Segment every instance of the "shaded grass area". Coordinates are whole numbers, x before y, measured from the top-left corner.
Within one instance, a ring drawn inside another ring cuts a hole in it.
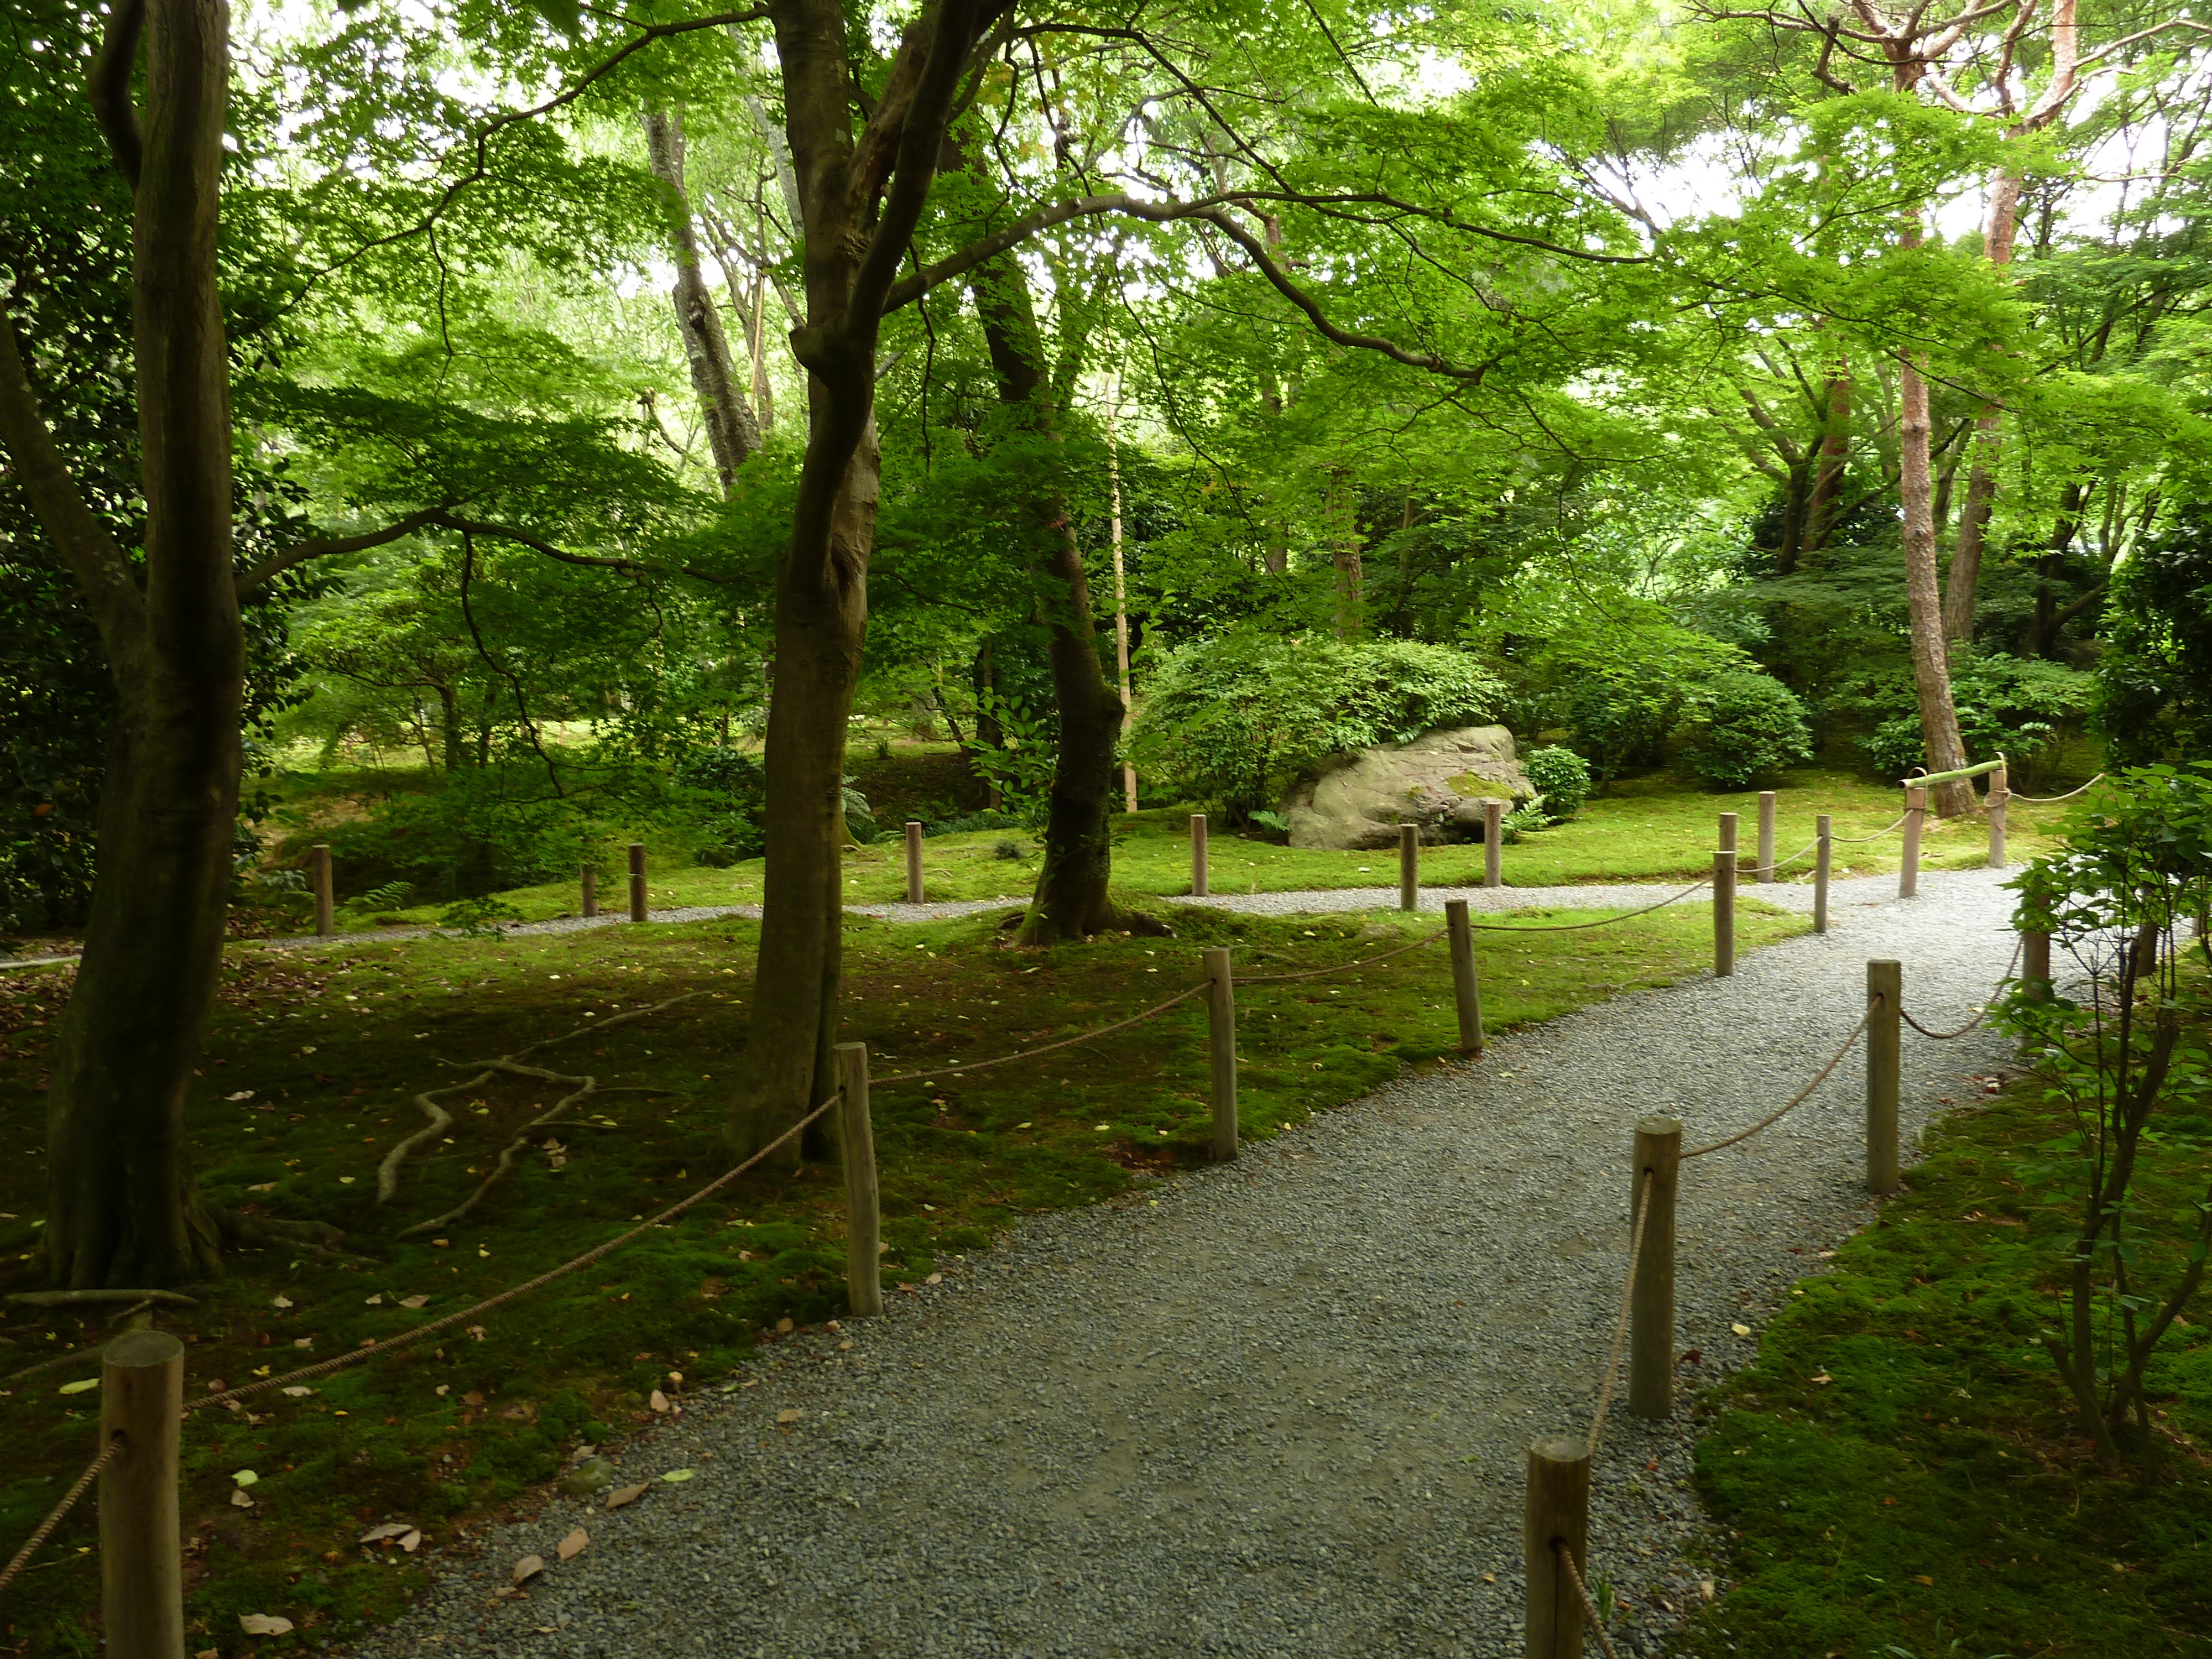
[[[2173,1334],[2153,1377],[2165,1467],[2154,1483],[2099,1468],[2035,1334],[2055,1323],[2075,1170],[2058,1143],[2071,1127],[2031,1079],[2017,1079],[1984,1105],[1953,1113],[1929,1133],[1930,1154],[1874,1226],[1839,1249],[1826,1275],[1807,1279],[1764,1334],[1759,1362],[1732,1382],[1698,1462],[1706,1503],[1735,1539],[1734,1589],[1699,1618],[1677,1650],[1705,1658],[1822,1656],[2085,1656],[2153,1659],[2205,1651],[2212,1616],[2212,1348],[2202,1311]],[[2144,1220],[2169,1233],[2203,1199],[2212,1171],[2212,1115],[2172,1119],[2137,1187]],[[2178,1261],[2145,1258],[2155,1283],[2170,1283]]]
[[[742,1025],[755,928],[728,921],[497,940],[426,939],[234,957],[191,1109],[194,1159],[215,1201],[343,1227],[366,1264],[248,1250],[192,1310],[161,1319],[189,1342],[187,1395],[285,1370],[404,1330],[534,1276],[701,1186],[730,1163],[719,1126]],[[292,1650],[392,1615],[420,1589],[428,1557],[464,1543],[465,1527],[556,1477],[580,1440],[600,1444],[653,1419],[649,1397],[715,1387],[753,1346],[839,1311],[844,1266],[842,1183],[835,1167],[787,1164],[763,1170],[614,1256],[442,1338],[190,1422],[184,1462],[192,1651],[245,1652],[239,1613],[281,1613],[298,1628],[252,1650]],[[1114,1199],[1207,1155],[1205,1012],[1196,1000],[1140,1028],[999,1070],[874,1093],[890,1282],[951,1272],[1018,1216]],[[1350,961],[1437,931],[1435,919],[1266,919],[1176,909],[1176,939],[1107,937],[1043,954],[1006,946],[992,915],[919,926],[848,924],[848,1036],[869,1042],[880,1073],[998,1054],[1108,1024],[1198,979],[1198,948],[1228,944],[1252,974]],[[1444,1064],[1456,1044],[1448,959],[1440,947],[1318,981],[1240,988],[1242,1127],[1254,1139],[1353,1098],[1406,1067]],[[1490,1025],[1498,1030],[1705,969],[1710,911],[1686,906],[1608,929],[1479,933],[1476,950]],[[0,1484],[0,1539],[21,1540],[92,1452],[97,1396],[59,1392],[94,1370],[103,1332],[90,1318],[11,1310],[0,1335],[0,1414],[9,1453]],[[470,1217],[407,1240],[398,1230],[457,1204],[560,1085],[515,1079],[450,1101],[457,1121],[410,1170],[392,1206],[374,1206],[376,1164],[421,1120],[412,1093],[469,1076],[459,1065],[582,1029],[531,1063],[667,1093],[600,1095],[574,1124],[534,1132],[514,1170]],[[0,1252],[18,1279],[33,1272],[43,1179],[40,1086],[64,977],[44,971],[0,982],[0,1112],[20,1156],[0,1164]],[[1,1613],[8,1652],[91,1654],[96,1581],[89,1506],[70,1517]],[[389,1517],[417,1522],[430,1540],[416,1558],[354,1540]],[[1806,924],[1747,904],[1739,923],[1747,945],[1801,932]],[[690,992],[696,997],[602,1036],[592,1023]],[[239,1470],[255,1471],[250,1510],[231,1502]],[[75,1358],[27,1377],[22,1368],[60,1354]]]
[[[1744,865],[1756,854],[1757,791],[1724,795],[1691,788],[1663,778],[1630,780],[1586,805],[1576,819],[1525,837],[1503,849],[1505,884],[1523,887],[1612,881],[1694,880],[1710,873],[1720,812],[1737,811]],[[1395,851],[1305,851],[1216,830],[1210,845],[1211,891],[1225,894],[1395,886]],[[984,831],[927,838],[924,852],[925,896],[937,900],[1025,900],[1035,883],[1040,854],[1036,837],[1027,831]],[[1902,793],[1842,769],[1800,768],[1780,781],[1777,859],[1787,858],[1814,838],[1818,814],[1830,813],[1838,838],[1874,834],[1900,815]],[[1168,898],[1189,894],[1188,811],[1174,808],[1116,816],[1112,821],[1115,884],[1134,894]],[[653,908],[759,902],[763,865],[756,859],[721,870],[654,863],[649,885]],[[906,898],[904,848],[896,823],[875,843],[848,849],[844,866],[847,902],[882,904]],[[1987,821],[1979,816],[1948,824],[1930,819],[1923,842],[1923,868],[1979,867],[1987,857]],[[2009,815],[2008,852],[2015,863],[2047,849],[2080,800],[2043,807],[2015,801]],[[1479,844],[1424,848],[1420,876],[1425,887],[1478,885],[1484,878],[1484,851]],[[577,911],[578,888],[564,881],[502,894],[526,921],[545,920]],[[1871,843],[1836,847],[1837,877],[1889,872],[1898,868],[1900,839],[1893,833]],[[625,878],[611,867],[600,878],[601,908],[618,910],[626,902]],[[439,906],[387,912],[393,921],[434,923]],[[1810,855],[1784,870],[1783,878],[1810,882]],[[342,915],[341,929],[374,931],[375,918]]]

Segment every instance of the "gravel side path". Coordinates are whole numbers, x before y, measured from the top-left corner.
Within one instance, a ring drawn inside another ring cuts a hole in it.
[[[1207,1170],[1091,1210],[1036,1218],[872,1322],[780,1342],[679,1423],[648,1433],[617,1454],[622,1481],[697,1471],[612,1514],[565,1498],[482,1538],[482,1559],[454,1558],[416,1610],[357,1648],[365,1659],[454,1650],[568,1657],[1048,1656],[1517,1655],[1519,1530],[1524,1448],[1537,1435],[1584,1429],[1620,1300],[1632,1118],[1674,1112],[1693,1145],[1755,1121],[1818,1069],[1862,1012],[1866,958],[1902,958],[1908,1006],[1929,1023],[1957,1024],[2001,976],[2012,949],[1999,873],[1928,874],[1918,900],[1883,902],[1886,881],[1838,884],[1835,931],[1753,952],[1733,977],[1626,995],[1495,1042],[1480,1063],[1395,1084]],[[1862,1188],[1861,1073],[1856,1052],[1805,1105],[1763,1136],[1686,1166],[1681,1191],[1680,1347],[1702,1351],[1680,1373],[1692,1387],[1748,1359],[1762,1316],[1871,1210]],[[1656,1653],[1663,1626],[1698,1596],[1687,1413],[1651,1425],[1615,1407],[1595,1471],[1593,1564],[1634,1606],[1621,1650]],[[1953,1043],[1905,1037],[1905,1111],[1911,1130],[2008,1062],[2007,1042],[1984,1030]],[[579,1524],[592,1542],[515,1597],[495,1598],[518,1556],[543,1554]]]

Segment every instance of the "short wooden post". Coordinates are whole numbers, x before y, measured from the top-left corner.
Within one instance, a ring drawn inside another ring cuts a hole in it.
[[[1502,886],[1502,848],[1504,806],[1502,802],[1493,799],[1485,799],[1483,813],[1486,860],[1484,885],[1491,889]]]
[[[1562,1548],[1572,1553],[1577,1571],[1588,1579],[1588,1510],[1590,1461],[1586,1443],[1569,1437],[1552,1437],[1535,1442],[1528,1451],[1524,1521],[1524,1659],[1583,1659],[1585,1622],[1581,1601],[1559,1557]]]
[[[331,849],[327,844],[319,843],[312,847],[310,852],[311,882],[313,899],[315,934],[321,938],[333,937],[335,933],[334,896]]]
[[[1631,1410],[1643,1417],[1662,1419],[1671,1415],[1674,1351],[1676,1190],[1682,1127],[1678,1121],[1662,1115],[1638,1119],[1632,1171],[1631,1238],[1641,1203],[1649,1202],[1632,1293],[1628,1402]]]
[[[1484,1051],[1485,1041],[1479,987],[1474,965],[1468,902],[1456,898],[1447,902],[1445,909],[1458,1024],[1460,1052],[1465,1056],[1478,1056]]]
[[[1899,893],[1900,898],[1916,896],[1921,841],[1929,794],[1924,787],[1908,787],[1905,792],[1905,808]]]
[[[1209,867],[1206,815],[1201,813],[1190,815],[1189,833],[1191,863],[1191,891],[1193,896],[1207,896],[1209,892]]]
[[[628,849],[629,921],[642,924],[648,919],[648,896],[645,845],[641,843],[630,843]]]
[[[581,915],[587,918],[595,917],[599,914],[596,887],[596,869],[590,862],[585,862],[580,868],[581,891]]]
[[[2001,761],[1990,775],[1985,803],[1989,825],[1988,868],[2004,868],[2007,864],[2006,830],[2009,793],[2008,767]]]
[[[836,1118],[848,1210],[847,1277],[850,1312],[856,1316],[875,1316],[884,1313],[880,1267],[880,1201],[870,1113],[868,1056],[865,1042],[836,1044],[841,1093]]]
[[[100,1474],[97,1496],[100,1562],[106,1653],[112,1659],[182,1659],[185,1651],[179,1488],[185,1346],[176,1335],[143,1328],[125,1334],[106,1347],[102,1357],[100,1444],[121,1436],[125,1449]]]
[[[1733,976],[1735,951],[1735,903],[1736,877],[1736,853],[1724,849],[1715,851],[1711,881],[1714,939],[1714,973],[1716,977]]]
[[[1827,814],[1818,815],[1816,824],[1817,841],[1814,873],[1814,933],[1824,935],[1828,927],[1829,890],[1832,873],[1832,817]]]
[[[1757,879],[1761,882],[1775,881],[1777,791],[1763,791],[1758,796],[1758,861]]]
[[[907,902],[917,904],[924,902],[924,885],[922,860],[923,825],[918,821],[907,821],[904,826],[907,879]]]
[[[2022,935],[2021,979],[2024,994],[2037,1000],[2047,999],[2051,993],[2051,935],[2042,932],[2026,932]]]
[[[1718,839],[1717,844],[1719,848],[1733,853],[1738,849],[1738,813],[1729,811],[1718,814]]]
[[[1899,1118],[1901,1078],[1901,963],[1894,960],[1870,960],[1868,963],[1869,1021],[1867,1036],[1866,1160],[1868,1189],[1877,1194],[1893,1193],[1899,1187]]]
[[[1227,1161],[1238,1156],[1238,1135],[1237,1097],[1235,1012],[1231,951],[1225,947],[1208,947],[1202,951],[1203,969],[1208,983],[1209,1048],[1212,1115],[1212,1155],[1217,1161]]]
[[[1400,908],[1406,913],[1416,912],[1419,908],[1419,825],[1404,823],[1399,826]]]

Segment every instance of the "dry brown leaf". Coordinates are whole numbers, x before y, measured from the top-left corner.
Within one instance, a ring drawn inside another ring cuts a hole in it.
[[[776,1420],[779,1425],[787,1425],[799,1421],[804,1413],[798,1408],[787,1408],[778,1413]]]
[[[519,1585],[544,1571],[545,1565],[541,1557],[533,1554],[525,1556],[515,1563],[512,1572],[513,1583]]]
[[[649,1490],[649,1483],[641,1483],[621,1488],[609,1493],[604,1507],[610,1510],[622,1507],[635,1502]]]
[[[486,1329],[481,1325],[473,1325],[466,1328],[466,1333],[477,1341],[486,1340]]]
[[[653,1411],[659,1413],[667,1413],[670,1409],[670,1402],[663,1392],[656,1389],[649,1395],[648,1404]]]
[[[281,1635],[289,1633],[295,1629],[292,1621],[283,1616],[257,1613],[239,1614],[239,1621],[243,1632],[249,1635]]]
[[[234,1490],[230,1500],[233,1506],[242,1508],[254,1507],[254,1501],[248,1493],[242,1489]]]
[[[398,1540],[398,1545],[403,1553],[412,1554],[418,1549],[423,1540],[423,1536],[419,1530],[410,1528]]]
[[[364,1299],[364,1305],[373,1306],[380,1305],[384,1299],[381,1292],[369,1296]]]
[[[369,1529],[357,1540],[360,1544],[368,1545],[402,1536],[411,1529],[410,1523],[401,1522],[383,1523]]]
[[[779,1319],[775,1328],[778,1334],[790,1334],[795,1329],[794,1322],[788,1316]]]
[[[398,1305],[412,1310],[425,1306],[429,1298],[427,1295],[415,1295],[402,1299]]]
[[[272,1305],[280,1310],[289,1309],[295,1305],[290,1298],[280,1294],[272,1298]]]
[[[586,1547],[590,1541],[588,1534],[582,1528],[574,1529],[561,1540],[557,1547],[558,1559],[564,1562],[572,1559]]]
[[[464,1404],[471,1407],[480,1407],[484,1403],[485,1396],[479,1391],[472,1389],[463,1395]]]

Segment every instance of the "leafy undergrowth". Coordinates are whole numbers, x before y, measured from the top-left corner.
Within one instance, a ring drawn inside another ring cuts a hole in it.
[[[1826,1274],[1808,1279],[1765,1331],[1758,1363],[1734,1381],[1698,1461],[1708,1506],[1735,1538],[1734,1589],[1700,1618],[1677,1650],[1704,1656],[1907,1656],[1907,1659],[2202,1655],[2212,1622],[2212,1352],[2204,1313],[2172,1334],[2152,1384],[2168,1442],[2155,1483],[2100,1470],[2035,1334],[2056,1322],[2070,1206],[2065,1123],[2031,1080],[2017,1079],[1979,1106],[1954,1113],[1930,1133],[1930,1154],[1875,1225],[1838,1250]],[[2136,1194],[2162,1232],[2203,1200],[2212,1169],[2212,1117],[2171,1120]],[[2153,1270],[2162,1286],[2176,1263]]]
[[[1586,805],[1576,819],[1522,838],[1503,849],[1502,872],[1508,886],[1697,878],[1710,872],[1719,812],[1737,811],[1746,863],[1756,851],[1757,792],[1721,795],[1656,778],[1628,781]],[[1396,851],[1304,851],[1217,830],[1209,842],[1210,890],[1218,895],[1396,885]],[[928,837],[924,843],[925,896],[933,900],[1018,900],[1029,895],[1037,875],[1039,847],[1030,831],[988,830]],[[1901,793],[1844,771],[1805,767],[1783,779],[1778,806],[1778,858],[1786,858],[1814,839],[1817,814],[1830,813],[1837,837],[1871,835],[1899,817]],[[1188,810],[1148,810],[1112,819],[1115,883],[1132,892],[1168,898],[1188,894],[1191,878]],[[649,880],[653,908],[758,902],[763,866],[756,859],[726,868],[678,866],[657,857]],[[904,844],[895,823],[874,842],[847,852],[845,896],[852,903],[895,902],[906,897]],[[1948,824],[1930,819],[1923,848],[1927,868],[1980,867],[1987,857],[1986,821],[1978,816]],[[2017,803],[2009,813],[2008,851],[2015,862],[2045,849],[2078,801],[2048,807]],[[1480,885],[1486,864],[1479,844],[1424,848],[1420,879],[1428,887]],[[537,921],[574,913],[580,901],[574,884],[562,881],[501,894],[522,919]],[[1865,845],[1836,847],[1837,877],[1895,871],[1900,840],[1894,834]],[[625,878],[613,872],[600,879],[602,908],[616,910],[626,903]],[[432,905],[380,913],[386,922],[434,923],[441,907]],[[341,914],[341,930],[374,931],[379,915]],[[1810,881],[1810,856],[1788,867],[1785,878]]]
[[[283,1371],[467,1306],[606,1239],[727,1167],[718,1121],[742,1025],[754,927],[729,921],[495,940],[427,939],[232,955],[190,1120],[205,1190],[216,1202],[342,1226],[364,1264],[251,1250],[190,1310],[161,1320],[189,1343],[187,1395]],[[191,1419],[184,1444],[192,1650],[241,1651],[240,1613],[288,1617],[295,1634],[252,1642],[258,1652],[313,1642],[393,1613],[422,1582],[422,1563],[470,1522],[556,1476],[580,1439],[599,1443],[651,1419],[650,1395],[716,1383],[781,1321],[811,1326],[842,1306],[843,1193],[836,1167],[809,1164],[763,1170],[596,1266],[416,1348]],[[1001,1069],[873,1095],[890,1280],[948,1271],[1021,1214],[1103,1200],[1206,1157],[1208,1116],[1203,1002],[1194,999],[1148,1026]],[[848,923],[848,1036],[868,1042],[879,1074],[1000,1054],[1108,1023],[1196,980],[1200,945],[1231,945],[1245,973],[1344,962],[1436,928],[1434,920],[1283,921],[1180,909],[1173,940],[1113,936],[1042,954],[1006,946],[992,915],[922,926]],[[1441,947],[1320,981],[1240,988],[1241,1118],[1248,1139],[1352,1099],[1407,1066],[1437,1064],[1456,1043],[1448,960]],[[1686,907],[1608,929],[1478,934],[1486,1017],[1497,1030],[1703,969],[1709,957],[1709,911]],[[94,1321],[10,1310],[5,1370],[63,1354],[64,1364],[0,1382],[9,1453],[0,1494],[0,1539],[20,1540],[90,1455],[97,1397],[59,1390],[95,1372]],[[422,1124],[412,1093],[470,1076],[454,1066],[695,992],[650,1018],[540,1049],[531,1063],[665,1094],[600,1094],[572,1122],[531,1133],[528,1150],[474,1213],[409,1239],[398,1231],[458,1204],[560,1086],[516,1079],[453,1099],[450,1135],[411,1164],[392,1206],[374,1206],[376,1167],[392,1144]],[[0,1167],[0,1246],[17,1275],[31,1273],[43,1193],[40,1089],[61,975],[26,973],[0,982],[0,1078],[12,1158]],[[92,1653],[96,1583],[89,1505],[72,1516],[0,1611],[10,1653]],[[356,1544],[365,1528],[398,1516],[428,1534],[422,1555]],[[1751,904],[1741,921],[1747,944],[1771,942],[1805,926]],[[254,1470],[251,1509],[233,1504],[240,1470]]]

